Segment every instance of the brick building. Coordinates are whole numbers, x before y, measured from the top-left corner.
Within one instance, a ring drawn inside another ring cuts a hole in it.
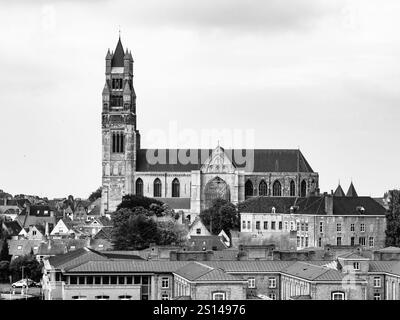
[[[385,240],[386,220],[385,214],[386,210],[371,197],[349,196],[337,196],[325,194],[321,196],[311,196],[304,198],[291,198],[287,197],[277,198],[260,197],[248,200],[240,206],[241,214],[241,228],[240,238],[242,243],[274,244],[278,249],[301,249],[313,247],[323,247],[329,245],[339,246],[346,245],[355,247],[360,246],[364,248],[383,248]]]

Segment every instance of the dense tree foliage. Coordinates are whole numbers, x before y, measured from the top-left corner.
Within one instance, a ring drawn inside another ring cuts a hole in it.
[[[89,201],[92,202],[93,202],[99,198],[101,198],[102,191],[102,187],[99,187],[96,191],[92,192],[88,198]]]
[[[9,263],[10,265],[9,261],[1,261],[0,259],[0,282],[8,282],[9,280]]]
[[[391,246],[400,247],[400,190],[393,190],[389,192],[389,209],[386,215],[387,222],[386,233],[386,246]]]
[[[209,229],[212,234],[218,234],[222,229],[230,236],[230,230],[236,230],[239,228],[240,220],[238,212],[236,206],[229,202],[223,199],[216,199],[211,207],[201,212],[200,217],[202,221]]]
[[[162,207],[164,203],[154,198],[150,198],[143,196],[128,194],[130,195],[127,195],[123,196],[122,201],[117,207],[117,211],[124,208],[132,209],[138,207],[142,207],[149,210],[149,209],[153,208],[153,210],[158,207]],[[158,205],[156,206],[153,205]]]
[[[12,276],[14,282],[15,281],[21,279],[22,275],[22,267],[24,267],[24,277],[29,278],[37,282],[39,282],[41,278],[42,274],[42,270],[43,264],[39,263],[34,255],[28,255],[22,256],[12,260],[9,266],[9,271]]]
[[[0,261],[10,261],[11,257],[11,255],[9,255],[9,248],[8,246],[7,239],[5,239],[2,244],[2,247],[0,249]]]
[[[162,222],[157,222],[153,211],[140,207],[136,207],[132,209],[123,208],[112,214],[113,229],[112,234],[112,241],[116,250],[139,250],[147,248],[153,243],[159,245],[177,244],[181,243],[184,232],[174,221]]]

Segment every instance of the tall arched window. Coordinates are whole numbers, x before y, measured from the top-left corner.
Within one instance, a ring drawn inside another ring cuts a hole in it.
[[[295,182],[292,180],[291,179],[290,186],[290,196],[295,196]]]
[[[143,195],[143,180],[140,178],[139,177],[136,181],[136,195],[144,196]]]
[[[281,196],[281,184],[277,179],[273,184],[273,196]]]
[[[172,197],[180,197],[180,183],[178,179],[176,177],[172,182]]]
[[[123,153],[124,151],[124,134],[122,133],[121,133],[116,132],[112,133],[112,152],[115,153]]]
[[[267,196],[267,188],[268,190],[266,182],[263,180],[262,180],[259,185],[259,196]]]
[[[253,196],[253,182],[252,184],[251,180],[247,180],[245,184],[245,198],[247,198]]]
[[[161,181],[159,178],[156,178],[154,181],[154,185],[153,196],[156,197],[161,197],[162,190],[162,186]]]
[[[307,184],[305,180],[304,179],[301,183],[301,197],[306,197],[307,189]]]

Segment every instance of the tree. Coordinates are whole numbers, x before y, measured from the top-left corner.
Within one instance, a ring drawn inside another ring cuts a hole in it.
[[[99,198],[101,198],[102,192],[102,187],[99,187],[97,190],[91,193],[88,199],[91,202],[93,202]]]
[[[386,220],[387,224],[386,229],[386,246],[391,246],[400,247],[400,190],[390,190],[389,193],[389,208],[386,215]]]
[[[7,241],[7,239],[6,238],[3,242],[0,254],[0,261],[10,261],[11,257],[11,255],[9,253],[9,249]]]
[[[42,272],[43,265],[37,261],[34,255],[25,255],[17,258],[12,261],[9,266],[9,270],[14,280],[21,279],[22,275],[22,267],[24,267],[24,277],[29,278],[37,282],[41,280]]]
[[[0,259],[0,282],[8,281],[9,271],[9,261],[1,261]]]
[[[137,207],[133,209],[124,208],[115,212],[112,216],[113,227],[112,234],[112,241],[116,250],[140,250],[149,247],[151,243],[159,243],[159,234],[156,222],[150,217],[151,213],[142,207]]]
[[[169,222],[159,222],[157,223],[159,235],[159,240],[157,244],[162,245],[169,245],[174,244],[178,246],[184,243],[184,236],[186,235],[186,231],[183,225],[180,225],[172,221],[167,221]]]
[[[123,196],[122,201],[117,207],[117,211],[124,208],[132,209],[136,207],[142,207],[145,209],[150,210],[152,205],[154,204],[160,206],[158,207],[163,207],[163,202],[160,201],[156,199],[150,198],[143,196],[130,194],[128,195]]]
[[[236,206],[229,202],[223,199],[216,199],[211,207],[201,212],[200,217],[203,223],[210,228],[210,232],[213,234],[219,234],[223,229],[230,237],[230,230],[238,230],[240,221],[238,212]]]

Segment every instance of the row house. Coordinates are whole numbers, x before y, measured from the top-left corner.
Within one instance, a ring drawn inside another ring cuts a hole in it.
[[[247,206],[242,207],[240,216],[241,220],[240,239],[241,243],[248,244],[254,243],[273,244],[279,249],[295,249],[300,250],[305,248],[316,247],[322,248],[328,245],[340,246],[344,245],[357,246],[368,249],[384,248],[386,224],[386,209],[370,197],[340,197],[326,194],[322,196],[312,196],[305,198],[256,198],[248,200]]]

